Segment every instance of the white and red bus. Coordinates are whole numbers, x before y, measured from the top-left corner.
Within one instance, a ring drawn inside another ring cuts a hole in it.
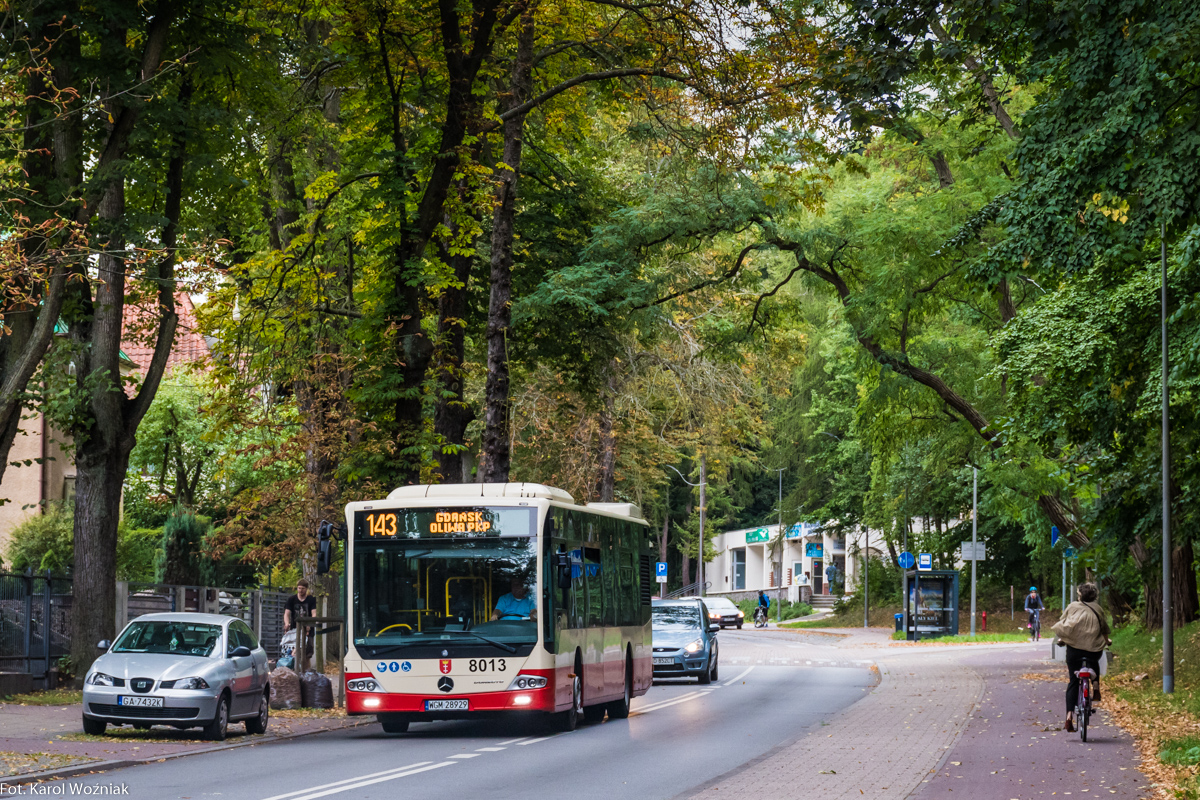
[[[551,715],[557,728],[573,730],[580,719],[626,718],[633,697],[645,694],[652,684],[650,608],[653,582],[647,525],[634,504],[576,504],[568,493],[536,483],[406,486],[392,492],[386,500],[357,502],[346,506],[348,595],[347,709],[351,715],[376,715],[387,732],[404,732],[413,721],[472,718],[500,713],[539,712]],[[497,603],[511,613],[494,619]]]

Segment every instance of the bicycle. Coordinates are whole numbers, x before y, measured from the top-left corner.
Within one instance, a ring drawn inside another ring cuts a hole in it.
[[[1092,707],[1092,682],[1096,677],[1096,673],[1085,663],[1080,670],[1075,673],[1079,680],[1079,691],[1075,711],[1075,718],[1082,742],[1087,743],[1087,730]]]
[[[754,627],[759,628],[766,628],[768,621],[768,614],[766,609],[762,606],[757,606],[754,612]]]
[[[1031,641],[1036,642],[1040,640],[1040,609],[1033,609],[1031,612],[1033,617],[1029,625],[1031,636]]]

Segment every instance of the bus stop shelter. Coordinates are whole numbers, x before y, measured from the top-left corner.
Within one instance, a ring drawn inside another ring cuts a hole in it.
[[[932,638],[950,635],[957,635],[959,622],[959,572],[955,570],[906,571],[907,587],[905,602],[905,618],[908,622],[906,639],[913,640],[920,638]]]

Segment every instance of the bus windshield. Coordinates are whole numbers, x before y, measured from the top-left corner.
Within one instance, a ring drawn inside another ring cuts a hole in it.
[[[354,644],[369,657],[422,645],[499,643],[503,646],[534,644],[537,640],[536,537],[487,535],[490,531],[471,531],[460,537],[454,529],[435,538],[428,533],[429,522],[421,518],[421,538],[356,539],[353,562],[353,606]],[[525,520],[506,520],[509,529],[531,530],[533,509],[503,509],[521,513]],[[474,527],[483,527],[475,517],[468,517]],[[499,523],[491,530],[506,533]],[[402,518],[409,512],[397,511]],[[422,518],[430,513],[421,509]],[[406,528],[401,518],[400,531]]]

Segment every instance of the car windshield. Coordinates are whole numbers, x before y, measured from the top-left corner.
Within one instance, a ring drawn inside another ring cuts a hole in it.
[[[112,653],[148,653],[208,657],[221,639],[221,625],[215,625],[158,620],[132,623],[114,645]]]
[[[536,597],[537,539],[525,536],[473,536],[468,538],[365,542],[357,540],[354,556],[353,612],[355,645],[375,654],[429,644],[500,642],[504,646],[534,644],[537,640]],[[495,610],[501,609],[500,619],[491,620]]]
[[[692,630],[700,628],[700,616],[699,607],[694,605],[668,605],[664,606],[654,606],[652,610],[652,624],[653,630]]]

